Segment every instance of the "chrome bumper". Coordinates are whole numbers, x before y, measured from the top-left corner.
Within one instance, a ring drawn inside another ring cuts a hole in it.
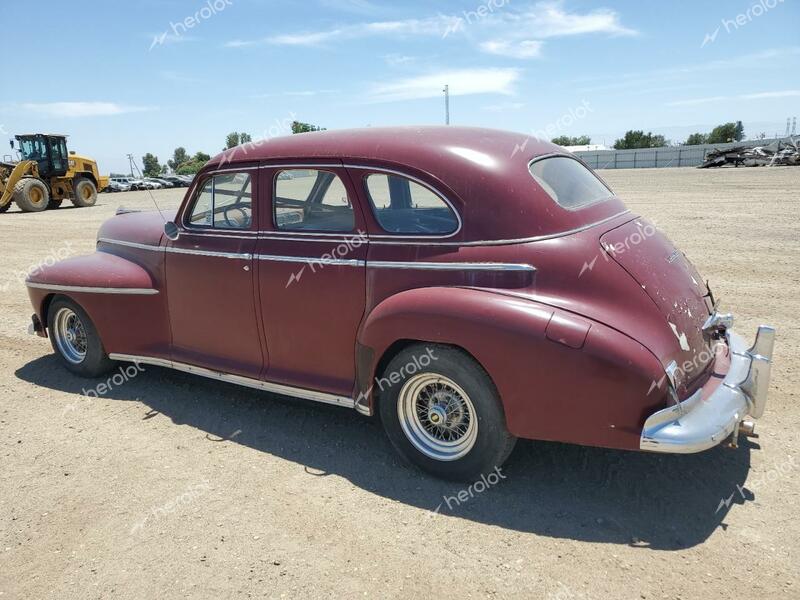
[[[702,389],[681,403],[654,413],[645,422],[640,441],[640,450],[667,453],[696,453],[718,445],[738,429],[739,423],[748,415],[755,419],[760,418],[764,412],[769,384],[775,329],[768,326],[759,326],[754,345],[749,349],[743,339],[731,330],[726,333],[731,360],[729,370],[722,384],[708,397],[704,399]]]

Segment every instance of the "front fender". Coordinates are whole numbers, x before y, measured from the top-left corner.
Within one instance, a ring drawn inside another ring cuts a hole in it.
[[[638,450],[642,424],[649,415],[665,405],[663,391],[651,391],[651,384],[663,375],[662,365],[649,350],[626,335],[604,325],[543,304],[482,289],[433,287],[404,291],[385,300],[370,313],[359,330],[358,390],[372,411],[372,398],[366,393],[385,353],[399,340],[413,340],[458,346],[470,354],[484,367],[496,386],[503,404],[509,430],[518,437]]]
[[[168,356],[169,330],[165,307],[165,299],[158,286],[156,273],[126,257],[98,251],[90,255],[69,258],[54,264],[41,266],[25,280],[31,303],[43,326],[47,327],[49,303],[57,295],[67,296],[81,306],[93,321],[107,353],[119,353]]]

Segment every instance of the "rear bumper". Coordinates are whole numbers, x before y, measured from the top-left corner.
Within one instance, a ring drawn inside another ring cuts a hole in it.
[[[749,349],[743,339],[731,330],[726,333],[730,356],[730,367],[721,384],[709,394],[707,390],[701,389],[681,403],[654,413],[645,422],[640,441],[640,450],[665,453],[697,453],[717,445],[736,432],[741,421],[748,415],[755,419],[760,418],[764,412],[769,384],[775,331],[772,327],[762,326],[758,330],[754,345]]]

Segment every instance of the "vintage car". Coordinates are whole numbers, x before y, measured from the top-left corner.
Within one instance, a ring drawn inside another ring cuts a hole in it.
[[[717,312],[712,292],[687,259],[649,221],[631,213],[607,185],[579,159],[556,146],[512,133],[458,126],[331,131],[304,134],[236,147],[212,159],[197,176],[171,222],[156,211],[120,214],[101,225],[95,254],[69,259],[38,271],[27,283],[34,310],[32,331],[51,340],[56,353],[72,373],[96,378],[120,360],[162,366],[270,392],[354,409],[364,415],[379,414],[391,442],[405,458],[437,476],[468,480],[502,465],[518,438],[667,453],[695,453],[752,432],[765,407],[775,330],[761,326],[751,347],[732,330],[733,316]]]

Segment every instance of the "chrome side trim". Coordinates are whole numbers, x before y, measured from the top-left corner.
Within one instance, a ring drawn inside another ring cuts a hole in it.
[[[151,251],[163,251],[165,247],[127,241],[108,238],[98,238],[96,242],[101,243],[99,242],[115,245],[140,249]]]
[[[291,234],[295,232],[287,232],[287,235],[279,234],[279,232],[259,232],[258,240],[283,241],[315,242],[326,243],[348,243],[359,236],[355,235],[348,237],[338,233],[339,237],[324,238],[312,237],[314,235],[326,235],[324,234],[305,234],[309,237],[297,237]],[[361,238],[366,242],[368,238]],[[272,235],[274,233],[279,235]]]
[[[301,388],[229,374],[184,363],[159,358],[115,353],[110,353],[109,358],[114,360],[147,364],[168,368],[255,389],[348,408],[354,408],[355,403],[352,398],[348,398],[313,390]]]
[[[494,263],[490,262],[480,263],[456,262],[445,263],[443,262],[412,262],[390,261],[368,261],[366,266],[376,268],[404,269],[441,270],[470,271],[514,271],[533,272],[537,270],[534,266],[527,264],[505,263]]]
[[[259,165],[258,169],[268,169],[277,168],[286,169],[293,168],[302,169],[321,168],[325,167],[330,168],[343,168],[343,164],[341,162],[337,163],[319,163],[315,164],[295,163],[285,163],[277,164]]]
[[[193,255],[211,257],[233,259],[252,260],[253,255],[248,253],[232,253],[217,251],[210,251],[190,249],[185,248],[167,247],[166,251],[174,254]]]
[[[73,286],[50,284],[30,282],[26,282],[26,286],[30,288],[69,292],[107,294],[128,295],[154,295],[159,294],[158,290],[150,288],[121,288],[103,287],[81,286]]]
[[[390,241],[380,239],[375,241],[374,236],[370,236],[370,243],[384,245],[410,245],[433,246],[485,246],[508,245],[544,241],[563,237],[584,231],[603,224],[631,212],[627,209],[613,215],[592,223],[569,230],[557,233],[523,238],[495,240],[466,241],[458,242],[441,242],[407,241],[408,237]]]
[[[290,256],[278,255],[258,254],[254,257],[260,260],[279,262],[284,262],[327,265],[336,265],[362,267],[366,265],[366,261],[354,259],[339,259],[331,258]]]

